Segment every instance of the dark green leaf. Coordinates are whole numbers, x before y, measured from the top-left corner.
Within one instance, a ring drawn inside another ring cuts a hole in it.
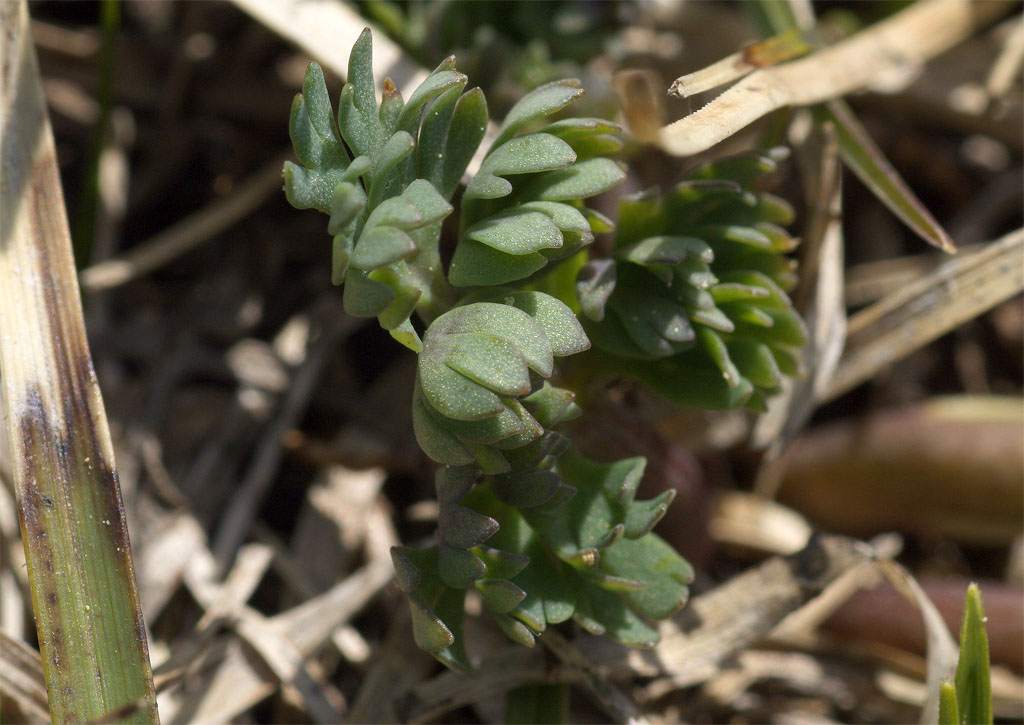
[[[438,516],[438,526],[441,538],[446,544],[461,549],[466,549],[481,544],[493,535],[499,528],[499,523],[492,518],[478,513],[456,503],[450,503],[442,506]]]
[[[525,592],[510,581],[502,580],[481,579],[475,583],[489,609],[499,614],[507,614],[516,608],[525,597]]]
[[[461,590],[469,587],[486,573],[486,565],[472,553],[463,548],[451,546],[445,543],[441,543],[438,548],[439,552],[439,571],[441,580],[450,587]]]

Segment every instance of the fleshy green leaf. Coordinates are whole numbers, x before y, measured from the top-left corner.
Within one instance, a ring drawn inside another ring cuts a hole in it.
[[[537,179],[525,193],[532,198],[544,201],[562,201],[587,198],[605,192],[625,180],[625,172],[620,164],[608,158],[593,158],[576,163],[569,167],[548,173]]]
[[[374,269],[392,264],[411,255],[416,249],[414,242],[406,233],[395,227],[387,226],[382,226],[373,229],[361,236],[351,257],[351,265],[361,269]]]
[[[939,712],[938,719],[939,725],[962,725],[960,717],[955,686],[953,682],[947,679],[942,681],[940,686],[939,703]]]
[[[655,535],[649,533],[636,539],[622,538],[602,552],[601,567],[617,576],[641,582],[644,586],[626,593],[626,597],[632,606],[645,617],[657,620],[669,617],[682,607],[688,596],[688,585],[693,579],[693,570],[675,551],[672,547]]]
[[[474,88],[459,99],[450,125],[439,175],[428,177],[446,198],[450,198],[459,185],[469,163],[483,139],[487,127],[488,113],[484,96],[480,88]]]
[[[517,102],[507,114],[494,144],[495,148],[509,139],[526,124],[550,115],[562,109],[584,94],[579,85],[579,81],[571,79],[553,82],[539,87],[529,93]]]
[[[524,255],[544,249],[560,247],[563,241],[561,232],[547,215],[537,212],[523,212],[513,208],[507,212],[481,221],[466,230],[465,236],[500,251],[513,255]]]
[[[604,320],[606,304],[615,288],[617,277],[617,265],[611,260],[593,260],[580,269],[577,279],[576,288],[581,310],[585,316],[594,321]]]
[[[551,296],[541,292],[529,291],[522,291],[512,294],[514,306],[530,315],[544,332],[550,344],[554,356],[563,357],[575,354],[589,349],[590,343],[582,327],[568,306]]]
[[[446,365],[457,372],[499,394],[510,396],[520,396],[530,394],[531,384],[526,361],[514,343],[508,339],[484,332],[470,332],[449,335],[446,339],[448,347],[444,360]]]
[[[512,185],[502,176],[541,172],[566,167],[576,161],[576,154],[568,144],[556,137],[543,133],[536,133],[514,138],[493,149],[485,159],[478,173],[467,187],[464,199],[490,199],[503,197],[511,193]],[[562,198],[580,198],[579,194]],[[560,201],[558,197],[549,200]]]
[[[509,255],[470,239],[463,239],[459,243],[453,256],[449,271],[449,282],[456,287],[480,285],[494,286],[504,284],[525,278],[547,265],[547,259],[539,253],[532,253],[520,255]]]

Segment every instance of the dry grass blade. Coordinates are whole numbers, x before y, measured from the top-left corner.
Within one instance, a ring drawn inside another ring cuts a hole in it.
[[[592,662],[622,663],[632,674],[643,676],[668,675],[667,690],[689,686],[706,680],[718,671],[719,663],[766,635],[787,616],[802,606],[852,567],[874,559],[878,553],[868,545],[843,537],[814,535],[805,547],[792,555],[773,558],[693,600],[684,610],[661,625],[662,641],[650,651],[627,650],[620,645],[594,637],[588,637],[579,646]]]
[[[345,3],[328,0],[232,0],[234,4],[280,36],[306,51],[337,76],[345,78],[347,74],[350,48],[354,45],[362,30],[370,24],[354,9]],[[377,84],[389,77],[406,99],[425,80],[429,72],[385,34],[374,30],[373,71]],[[474,176],[497,133],[497,126],[490,121],[484,139],[467,168],[467,176]]]
[[[1024,228],[1007,235],[969,256],[953,258],[933,272],[853,316],[849,322],[846,349],[833,378],[822,394],[822,400],[831,400],[870,378],[877,372],[959,325],[1024,290],[1024,265],[1021,260],[1024,252]]]
[[[789,105],[808,105],[836,98],[867,86],[883,76],[916,67],[968,37],[976,28],[1007,10],[1009,6],[1002,3],[975,3],[970,0],[937,0],[916,4],[848,39],[793,62],[751,73],[697,112],[662,128],[659,135],[660,145],[668,154],[690,156],[707,149],[770,112]]]
[[[82,271],[81,286],[90,291],[113,288],[154,270],[211,239],[218,233],[249,213],[281,187],[281,167],[285,155],[275,158],[243,183],[229,196],[190,216],[142,243],[121,257],[100,262]]]
[[[142,699],[146,705],[125,719],[150,723],[158,720],[145,633],[109,433],[86,339],[52,134],[46,112],[35,53],[30,40],[26,3],[0,3],[3,37],[0,94],[3,98],[2,133],[3,189],[0,216],[0,366],[12,464],[36,622],[52,718],[57,722],[96,720]]]
[[[753,71],[804,55],[812,49],[811,42],[805,38],[799,29],[793,28],[778,35],[750,46],[698,71],[677,78],[669,88],[669,93],[685,98],[704,92],[736,80]]]
[[[308,52],[335,74],[343,78],[347,75],[349,52],[368,23],[356,10],[345,3],[302,0],[233,0],[234,4],[282,37]],[[383,33],[375,32],[373,49],[374,73],[379,84],[385,76],[390,77],[400,91],[412,92],[427,76],[428,72]]]
[[[6,634],[0,631],[0,695],[11,699],[17,704],[23,715],[41,722],[46,720],[49,715],[42,665],[38,652],[21,642],[11,638]]]
[[[939,687],[942,680],[952,675],[956,667],[958,651],[957,646],[935,606],[911,574],[894,562],[880,562],[881,570],[895,587],[919,608],[924,621],[927,635],[927,673],[928,695],[921,714],[920,723],[937,722]]]

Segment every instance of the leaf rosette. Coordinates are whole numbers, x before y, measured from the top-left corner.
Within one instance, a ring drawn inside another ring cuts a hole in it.
[[[674,401],[706,408],[724,409],[742,406],[762,411],[767,397],[778,390],[784,375],[800,375],[801,351],[806,341],[806,329],[786,293],[796,282],[794,262],[786,256],[798,243],[782,226],[792,221],[792,208],[780,198],[754,190],[763,175],[774,170],[785,152],[778,150],[753,152],[702,165],[664,196],[649,191],[620,200],[615,250],[612,259],[593,260],[579,272],[577,288],[585,328],[611,369],[635,377]]]

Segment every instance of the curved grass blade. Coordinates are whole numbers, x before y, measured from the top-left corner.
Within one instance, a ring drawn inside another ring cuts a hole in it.
[[[872,192],[881,201],[902,221],[928,243],[948,253],[955,253],[956,247],[952,239],[909,188],[870,137],[843,100],[835,100],[814,109],[815,116],[822,121],[829,121],[834,125],[841,156],[844,162]]]

